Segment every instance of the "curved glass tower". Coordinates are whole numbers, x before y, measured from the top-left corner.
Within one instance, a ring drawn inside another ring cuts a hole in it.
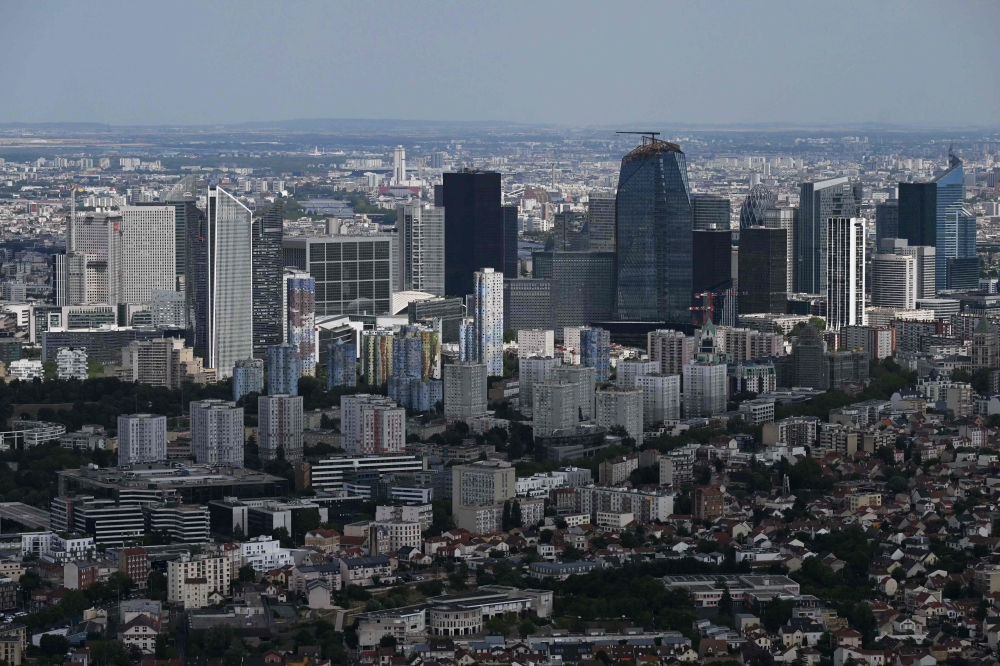
[[[777,196],[775,192],[762,184],[757,184],[751,188],[741,207],[739,225],[741,229],[758,226],[765,226],[765,210],[776,208]]]
[[[692,296],[692,244],[693,222],[685,156],[678,145],[643,136],[643,143],[625,156],[622,161],[616,201],[616,316],[621,321],[639,321],[685,323],[691,318],[688,309]]]

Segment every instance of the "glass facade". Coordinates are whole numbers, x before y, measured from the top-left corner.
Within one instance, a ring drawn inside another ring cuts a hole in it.
[[[278,201],[255,218],[253,226],[253,357],[261,359],[266,357],[267,347],[282,343],[282,272],[283,204]]]
[[[735,294],[733,288],[733,249],[732,240],[733,232],[729,230],[694,230],[693,235],[693,270],[692,274],[693,306],[701,309],[695,311],[694,321],[700,325],[706,322],[711,311],[711,319],[716,325],[729,324],[730,319],[735,322],[734,317],[727,317],[727,313],[735,315]]]
[[[442,202],[445,209],[445,294],[452,296],[464,296],[473,292],[473,273],[486,266],[501,272],[505,272],[505,251],[510,235],[505,233],[506,214],[502,207],[501,182],[500,173],[494,172],[465,170],[460,172],[448,172],[443,174]],[[513,234],[514,244],[514,260],[516,263],[516,213],[515,209]]]
[[[900,229],[899,220],[899,200],[888,200],[876,206],[876,247],[880,247],[882,240],[886,238],[899,238]]]
[[[898,210],[898,237],[907,240],[910,246],[936,246],[936,214],[937,188],[934,183],[899,183],[898,188],[899,199]]]
[[[676,144],[644,137],[642,144],[623,158],[620,172],[616,208],[616,314],[619,321],[688,322],[692,280],[692,240],[693,224],[685,155]]]
[[[760,227],[752,227],[741,230],[738,287],[738,305],[740,314],[763,313],[784,314],[786,310],[787,292],[787,272],[786,267],[787,255],[786,230]]]
[[[611,319],[614,309],[614,284],[612,278],[614,272],[615,254],[610,252],[543,252],[533,252],[532,267],[533,279],[550,281],[551,318],[539,319],[529,328],[553,328],[559,335],[565,326],[584,326]],[[511,319],[512,327],[515,320],[521,320],[521,309],[516,303],[512,306],[520,311]]]
[[[953,258],[975,257],[975,217],[963,209],[964,197],[964,170],[961,160],[951,154],[948,169],[932,181],[936,187],[936,202],[935,215],[937,232],[936,237],[936,288],[940,290],[953,288],[948,283],[949,268],[948,260]]]
[[[800,293],[825,294],[827,277],[826,262],[826,225],[829,218],[842,217],[850,218],[859,217],[862,194],[860,182],[851,182],[846,176],[816,183],[801,183],[799,227],[795,235],[798,247],[796,284]]]
[[[757,226],[763,226],[765,219],[765,211],[776,207],[777,195],[773,190],[761,184],[757,184],[751,188],[740,209],[740,219],[739,223],[740,229]]]
[[[721,196],[704,194],[692,195],[691,201],[692,205],[693,230],[730,229],[731,204],[729,199]]]

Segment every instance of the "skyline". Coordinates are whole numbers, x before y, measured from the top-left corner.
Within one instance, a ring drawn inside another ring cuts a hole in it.
[[[851,4],[832,14],[820,6],[771,3],[761,6],[713,5],[709,8],[637,3],[606,11],[602,5],[512,4],[484,8],[445,3],[416,7],[366,3],[334,7],[303,2],[282,13],[269,7],[216,3],[205,6],[180,2],[163,12],[153,4],[137,4],[128,12],[112,11],[105,3],[45,2],[9,7],[10,24],[20,26],[0,48],[0,56],[12,64],[7,89],[20,92],[0,99],[0,123],[91,122],[116,126],[227,126],[312,119],[352,119],[500,123],[586,127],[655,125],[668,127],[787,126],[821,127],[869,124],[909,127],[1000,126],[1000,90],[986,68],[1000,56],[1000,14],[990,2],[965,2],[944,7],[907,3]],[[107,36],[107,56],[118,54],[111,70],[73,68],[81,49],[88,50],[86,36]]]

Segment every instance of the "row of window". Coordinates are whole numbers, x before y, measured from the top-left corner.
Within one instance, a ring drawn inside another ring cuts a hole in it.
[[[317,244],[312,242],[309,246],[309,262],[320,261],[345,261],[381,259],[390,259],[390,241],[350,242]]]
[[[372,279],[389,280],[391,276],[389,261],[372,261],[368,262],[310,263],[310,275],[318,282],[363,279]]]

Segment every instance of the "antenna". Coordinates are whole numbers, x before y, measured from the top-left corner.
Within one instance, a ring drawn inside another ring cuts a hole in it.
[[[660,135],[660,132],[644,131],[616,131],[615,135],[641,135],[643,145],[650,143],[654,143],[658,141],[657,137]]]

